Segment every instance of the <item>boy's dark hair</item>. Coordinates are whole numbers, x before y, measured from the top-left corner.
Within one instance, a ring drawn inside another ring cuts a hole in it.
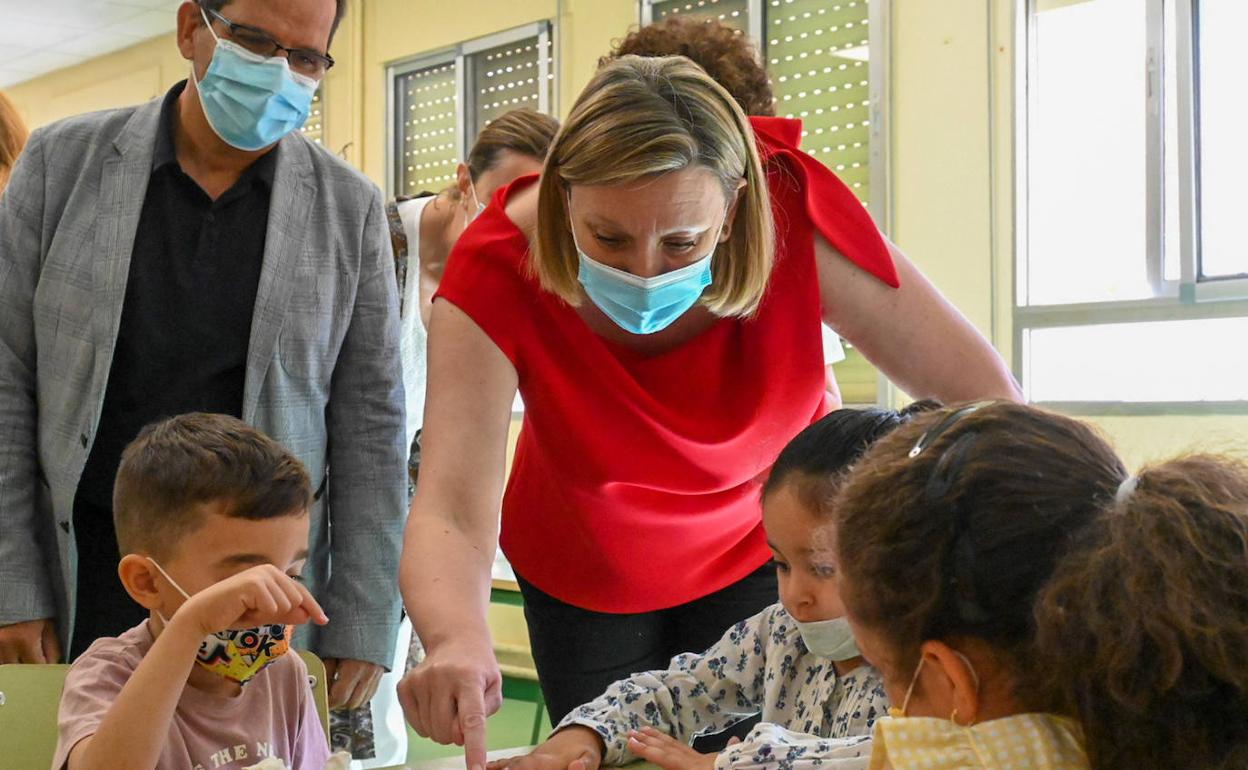
[[[116,533],[122,554],[138,552],[167,556],[174,551],[183,537],[200,523],[203,504],[222,503],[222,514],[253,521],[306,513],[312,498],[309,478],[301,463],[280,444],[234,417],[193,412],[148,425],[124,451],[116,480],[113,502]]]
[[[831,501],[852,464],[856,462],[872,444],[918,414],[940,408],[940,403],[924,399],[898,411],[874,408],[862,409],[842,409],[832,412],[804,429],[785,446],[774,464],[763,489],[764,498],[788,481],[796,481],[798,494],[807,508],[821,517],[829,514]]]

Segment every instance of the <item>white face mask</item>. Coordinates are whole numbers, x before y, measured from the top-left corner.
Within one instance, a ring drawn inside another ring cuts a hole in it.
[[[838,662],[852,659],[861,656],[847,618],[841,617],[827,620],[807,623],[794,620],[805,645],[811,653]]]

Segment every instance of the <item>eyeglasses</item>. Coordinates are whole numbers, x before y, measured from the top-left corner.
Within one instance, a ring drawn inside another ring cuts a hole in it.
[[[267,57],[277,56],[281,52],[285,52],[291,70],[305,76],[320,79],[335,63],[331,56],[308,49],[287,47],[280,44],[264,31],[247,25],[234,22],[217,12],[201,4],[201,9],[225,26],[230,40],[255,54]]]

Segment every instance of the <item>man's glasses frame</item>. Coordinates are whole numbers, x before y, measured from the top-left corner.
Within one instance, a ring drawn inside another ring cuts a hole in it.
[[[248,50],[261,56],[272,57],[284,52],[292,70],[308,77],[320,78],[336,63],[328,53],[323,54],[314,50],[303,48],[292,48],[281,45],[266,32],[260,29],[233,21],[202,3],[198,3],[199,7],[213,19],[225,26],[230,40]]]

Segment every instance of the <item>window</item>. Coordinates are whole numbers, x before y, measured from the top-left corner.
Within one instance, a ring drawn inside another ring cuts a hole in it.
[[[541,22],[465,43],[447,50],[414,59],[389,68],[390,182],[393,194],[410,195],[441,190],[453,181],[456,167],[465,158],[481,128],[503,112],[522,107],[550,113],[553,103],[554,67],[549,23]]]
[[[1020,128],[1015,366],[1029,399],[1096,411],[1115,401],[1144,409],[1202,402],[1239,409],[1248,406],[1248,361],[1241,342],[1248,328],[1248,251],[1237,241],[1238,181],[1248,170],[1248,150],[1242,141],[1248,118],[1241,96],[1248,79],[1238,64],[1236,25],[1248,22],[1248,5],[1238,0],[1025,0],[1026,51]]]
[[[886,222],[883,113],[872,114],[872,103],[884,104],[884,28],[887,3],[864,0],[642,0],[641,13],[643,25],[676,14],[718,19],[757,41],[772,80],[777,115],[803,120],[802,148],[833,170],[856,194],[879,222]],[[845,403],[874,403],[879,399],[881,377],[856,349],[847,346],[845,359],[835,368]]]
[[[323,113],[324,107],[323,92],[325,87],[323,82],[314,94],[310,115],[300,130],[308,138],[319,145],[324,145],[324,117]]]
[[[655,0],[642,3],[643,24],[678,14],[717,19],[756,39],[764,56],[776,99],[776,114],[803,120],[803,148],[835,171],[853,189],[865,206],[871,203],[870,152],[870,7],[867,0]],[[876,218],[883,215],[875,206]]]

